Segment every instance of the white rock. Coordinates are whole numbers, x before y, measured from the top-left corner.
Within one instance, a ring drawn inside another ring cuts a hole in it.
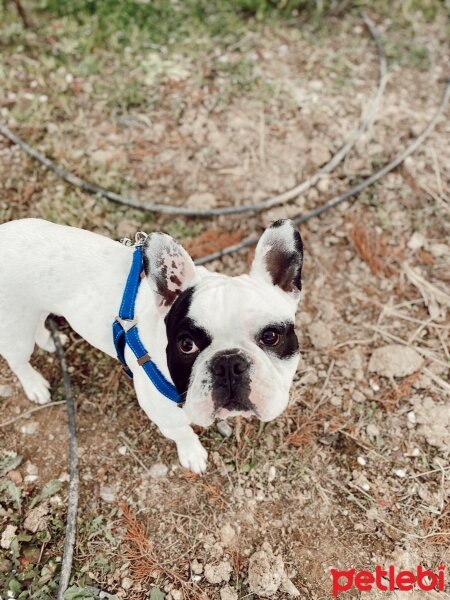
[[[183,597],[183,592],[180,590],[173,589],[170,593],[172,598],[172,600],[183,600],[184,596]]]
[[[380,435],[380,431],[378,427],[374,424],[373,423],[369,423],[366,428],[367,435],[371,438],[375,438],[379,436]]]
[[[420,249],[426,245],[426,238],[419,232],[414,232],[407,244],[408,248],[409,248],[414,251]]]
[[[191,563],[190,568],[191,566],[191,572],[195,575],[201,575],[203,572],[203,565],[196,559],[194,559]]]
[[[375,372],[385,377],[395,377],[402,378],[415,372],[423,365],[423,359],[415,350],[409,347],[398,344],[393,344],[378,348],[372,353],[368,367],[370,372]]]
[[[32,435],[36,433],[38,431],[39,427],[39,423],[36,421],[30,421],[25,423],[20,427],[21,434],[22,433],[28,435]]]
[[[273,465],[272,464],[269,468],[268,475],[268,482],[270,483],[274,481],[276,477],[276,467]]]
[[[398,469],[394,470],[394,473],[397,477],[402,478],[406,477],[406,471],[403,469]]]
[[[228,585],[227,585],[220,590],[220,600],[238,600],[238,595],[237,591],[232,588]]]
[[[418,429],[419,433],[424,436],[429,444],[446,452],[450,452],[450,411],[448,403],[445,400],[443,404],[436,403],[430,396],[423,399],[417,398],[413,401],[414,405],[414,410],[419,428]]]
[[[114,488],[110,486],[104,485],[103,484],[100,488],[100,496],[103,501],[108,503],[112,503],[115,501],[116,497],[116,493]]]
[[[128,577],[124,577],[121,582],[121,585],[124,590],[129,590],[133,587],[133,583],[132,579]]]
[[[4,384],[5,385],[1,384],[3,385],[0,385],[0,398],[8,398],[12,396],[13,394],[13,390],[12,386]]]
[[[450,246],[444,243],[435,243],[430,245],[430,251],[433,256],[437,258],[444,257],[442,256],[450,255]]]
[[[118,453],[121,455],[126,455],[127,453],[127,446],[123,445],[118,447]]]
[[[232,570],[232,565],[226,560],[222,560],[219,564],[215,565],[211,564],[207,564],[204,569],[205,577],[209,583],[214,584],[219,584],[223,582],[227,583],[230,579]]]
[[[49,502],[42,502],[42,503],[30,510],[26,517],[24,521],[24,528],[33,533],[46,529],[50,517],[49,512]]]
[[[255,552],[250,558],[249,562],[248,579],[250,591],[261,596],[270,598],[275,596],[279,589],[286,575],[282,558],[280,555],[275,556],[269,544],[265,542],[259,551]]]
[[[220,537],[221,541],[225,546],[229,546],[234,542],[236,535],[236,533],[233,527],[229,524],[226,524],[221,527],[220,532]]]
[[[407,418],[410,423],[415,424],[417,421],[416,416],[414,412],[415,411],[411,411],[407,413]]]
[[[358,456],[357,461],[361,466],[365,466],[367,463],[366,459],[364,457],[360,456]]]
[[[312,344],[315,348],[319,349],[323,349],[329,347],[333,342],[333,336],[331,331],[329,327],[322,321],[318,321],[311,323],[308,328],[308,334]]]
[[[9,524],[8,524],[4,530],[3,530],[0,542],[0,545],[3,549],[8,550],[15,536],[17,528],[16,526]]]
[[[149,472],[151,478],[157,479],[161,479],[166,477],[168,472],[168,468],[165,464],[161,463],[155,463],[150,467]]]
[[[228,422],[224,420],[221,420],[217,422],[217,429],[220,434],[225,438],[229,438],[232,435],[233,431],[232,427],[230,426]]]

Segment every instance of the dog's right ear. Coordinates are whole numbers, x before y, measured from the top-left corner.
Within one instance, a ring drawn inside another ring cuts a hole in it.
[[[157,232],[149,234],[144,243],[144,271],[148,282],[155,295],[158,310],[162,316],[166,315],[175,301],[181,293],[193,284],[196,274],[194,263],[186,250],[169,235]]]

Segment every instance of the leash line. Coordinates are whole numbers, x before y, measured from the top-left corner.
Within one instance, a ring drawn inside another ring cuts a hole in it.
[[[379,75],[377,89],[369,108],[361,118],[359,124],[349,138],[331,158],[330,160],[311,176],[293,188],[258,203],[244,205],[200,210],[160,203],[142,203],[134,198],[126,197],[106,189],[84,179],[65,169],[28,144],[5,124],[0,124],[0,133],[12,142],[20,147],[24,152],[71,185],[80,189],[85,192],[98,195],[110,201],[146,211],[162,214],[196,217],[209,217],[240,214],[252,212],[258,212],[282,205],[298,197],[317,184],[323,176],[332,172],[344,159],[362,135],[374,122],[388,80],[387,63],[384,48],[375,26],[369,17],[363,14],[362,18],[377,49],[379,60]]]
[[[443,113],[448,103],[450,96],[450,78],[449,78],[442,94],[441,101],[428,125],[416,139],[391,161],[370,176],[341,194],[334,197],[322,205],[308,212],[293,218],[293,222],[297,225],[304,223],[312,219],[337,206],[346,200],[359,194],[371,185],[378,181],[387,174],[395,169],[408,157],[415,152],[420,145],[429,137]],[[231,254],[243,249],[256,245],[260,238],[251,238],[221,250],[203,257],[195,261],[195,265],[202,265]]]
[[[60,363],[66,400],[66,407],[68,419],[69,439],[69,452],[70,474],[68,504],[66,532],[65,536],[63,556],[59,585],[57,596],[57,600],[63,600],[65,592],[69,583],[71,572],[76,531],[76,518],[77,514],[79,481],[75,408],[72,391],[63,348],[56,329],[56,325],[52,317],[49,322],[52,338],[55,344],[57,357]]]

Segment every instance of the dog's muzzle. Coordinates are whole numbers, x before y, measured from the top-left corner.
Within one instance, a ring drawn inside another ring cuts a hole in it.
[[[251,364],[245,354],[236,349],[230,349],[225,351],[219,352],[212,358],[210,366],[213,382],[213,389],[212,394],[214,406],[217,411],[222,408],[232,411],[249,411],[253,408],[249,398],[250,396],[250,368]]]

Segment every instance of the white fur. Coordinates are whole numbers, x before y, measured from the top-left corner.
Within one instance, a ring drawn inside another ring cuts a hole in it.
[[[112,324],[118,313],[127,276],[130,268],[133,249],[97,234],[36,219],[25,219],[0,225],[0,352],[19,379],[29,399],[41,403],[50,401],[49,384],[29,363],[36,342],[44,350],[53,351],[54,345],[44,325],[46,317],[51,313],[64,316],[74,330],[92,345],[115,358],[116,354],[112,336]],[[151,383],[130,350],[126,348],[126,360],[134,375],[134,385],[140,406],[166,437],[175,441],[181,464],[199,474],[206,469],[207,453],[190,426],[191,422],[208,425],[214,417],[200,377],[205,364],[215,351],[229,347],[237,347],[251,354],[254,364],[252,376],[252,398],[262,419],[269,420],[281,413],[287,403],[289,390],[299,357],[275,362],[248,340],[253,333],[273,317],[293,320],[296,304],[291,296],[270,284],[261,266],[256,265],[251,276],[231,278],[211,273],[203,268],[195,268],[188,254],[168,236],[155,233],[150,239],[148,256],[150,261],[149,285],[140,285],[135,308],[141,339],[160,370],[170,380],[166,359],[167,338],[163,316],[169,307],[163,307],[152,277],[157,266],[151,262],[159,256],[182,282],[182,290],[194,282],[198,283],[190,315],[208,315],[208,328],[215,340],[195,365],[184,409],[180,408],[161,395]]]

